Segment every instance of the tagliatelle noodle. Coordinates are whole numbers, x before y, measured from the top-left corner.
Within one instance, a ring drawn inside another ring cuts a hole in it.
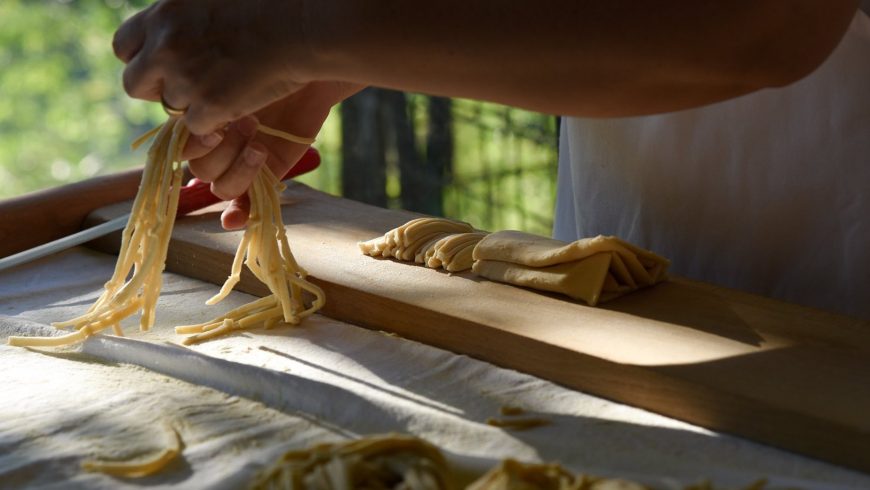
[[[153,326],[156,304],[162,284],[162,277],[170,235],[174,224],[183,174],[180,155],[189,135],[185,126],[176,118],[170,118],[165,124],[147,133],[134,142],[134,148],[156,133],[155,139],[149,150],[139,190],[133,204],[130,220],[122,233],[122,240],[118,260],[112,277],[106,284],[102,294],[85,314],[67,321],[53,324],[57,328],[74,327],[76,331],[67,335],[52,337],[9,337],[8,344],[20,346],[62,346],[82,341],[90,336],[112,326],[115,335],[123,335],[119,321],[141,310],[140,330],[147,331]]]
[[[503,428],[510,430],[526,430],[551,424],[551,421],[538,417],[531,417],[529,418],[514,418],[508,419],[490,418],[486,419],[486,424],[491,426]]]
[[[295,143],[306,145],[311,145],[315,143],[315,138],[310,138],[302,137],[266,126],[259,124],[258,127],[258,131],[268,135],[276,137]]]
[[[437,490],[453,488],[447,461],[437,447],[421,439],[406,435],[389,434],[368,437],[342,443],[319,444],[304,450],[292,450],[287,452],[271,465],[263,469],[247,487],[252,490],[299,490],[310,489],[333,490],[374,489]]]
[[[147,331],[154,325],[156,303],[160,292],[168,247],[177,209],[183,174],[180,156],[189,136],[187,129],[177,117],[171,117],[166,123],[151,130],[133,142],[134,149],[156,135],[149,150],[141,184],[133,205],[130,219],[122,234],[122,242],[113,277],[106,283],[103,293],[84,315],[53,325],[58,328],[74,327],[76,331],[67,335],[48,337],[9,337],[8,344],[20,346],[63,346],[83,341],[90,336],[112,326],[115,335],[123,335],[119,322],[141,310],[140,330]],[[250,328],[260,324],[270,327],[282,320],[294,324],[321,308],[325,302],[323,291],[307,280],[307,273],[296,262],[291,253],[282,221],[278,193],[285,188],[267,167],[263,166],[249,192],[251,207],[249,224],[235,258],[230,276],[221,291],[207,303],[212,305],[225,297],[239,280],[243,261],[260,281],[266,284],[273,294],[204,324],[177,328],[178,333],[198,333],[184,340],[187,344],[224,334],[232,330]],[[259,124],[258,131],[299,144],[312,144],[314,139],[300,137]],[[309,292],[314,298],[309,308],[304,306],[303,291]]]
[[[160,471],[180,454],[181,450],[181,439],[177,431],[170,427],[168,429],[170,444],[156,455],[149,459],[134,461],[117,461],[89,460],[82,462],[82,468],[87,471],[104,473],[115,476],[130,478],[137,478],[151,475]]]
[[[272,294],[205,323],[176,327],[176,334],[193,334],[182,342],[187,345],[209,339],[238,330],[263,326],[269,328],[282,321],[291,324],[297,324],[305,317],[322,308],[325,303],[325,296],[322,289],[307,280],[307,272],[297,263],[290,250],[282,218],[279,194],[285,187],[274,175],[265,165],[258,174],[248,193],[251,207],[246,230],[238,247],[232,265],[231,273],[218,294],[207,301],[210,306],[225,298],[239,281],[243,262],[253,274],[268,287]],[[303,295],[304,291],[312,295],[311,305],[306,308]]]

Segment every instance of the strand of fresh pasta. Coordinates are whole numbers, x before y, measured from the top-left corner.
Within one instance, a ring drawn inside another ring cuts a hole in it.
[[[104,473],[110,475],[131,478],[137,478],[151,475],[160,471],[180,454],[182,444],[180,436],[174,428],[167,427],[168,438],[170,443],[166,448],[150,458],[136,461],[120,461],[88,460],[82,462],[82,468],[87,471]]]
[[[239,281],[243,263],[262,282],[267,286],[272,294],[202,324],[176,327],[176,334],[192,334],[183,340],[186,345],[214,338],[234,331],[261,326],[268,328],[281,321],[291,324],[297,324],[305,317],[322,308],[325,302],[325,296],[322,289],[307,280],[307,272],[297,263],[290,250],[281,214],[281,208],[278,195],[285,187],[267,167],[262,167],[249,191],[251,205],[247,228],[235,254],[230,275],[219,292],[206,302],[211,306],[225,298]],[[313,297],[309,307],[305,308],[304,295],[305,291]]]
[[[156,135],[150,148],[139,190],[133,204],[130,220],[122,233],[122,243],[114,272],[100,296],[84,315],[67,321],[53,324],[58,328],[74,327],[76,331],[71,334],[55,337],[9,337],[8,344],[21,346],[60,346],[78,342],[111,326],[116,335],[123,335],[119,321],[141,310],[140,329],[144,331],[153,327],[155,309],[162,283],[162,276],[169,240],[174,223],[183,175],[180,153],[190,134],[177,118],[170,118],[166,123],[134,142],[134,148],[151,136]]]
[[[136,148],[154,136],[138,193],[132,207],[130,220],[122,233],[121,247],[115,269],[103,292],[84,315],[53,325],[58,328],[74,327],[76,331],[67,335],[48,337],[9,337],[8,344],[20,346],[61,346],[79,342],[111,326],[116,335],[123,335],[119,322],[137,311],[141,311],[140,330],[147,331],[154,325],[156,304],[162,285],[162,276],[177,208],[183,173],[180,156],[189,135],[188,131],[178,118],[172,117],[165,123],[151,130],[135,140],[132,146]],[[323,290],[307,280],[307,273],[297,263],[291,253],[284,228],[278,194],[284,187],[265,165],[257,176],[249,193],[251,204],[249,224],[234,259],[230,276],[218,294],[207,302],[212,305],[227,296],[239,280],[243,261],[257,278],[268,286],[273,294],[206,323],[176,328],[178,333],[197,333],[184,340],[186,344],[218,336],[235,329],[250,328],[260,324],[270,328],[282,320],[296,325],[305,317],[322,308],[325,302]],[[312,144],[314,140],[259,125],[258,130],[266,134],[301,144]],[[306,290],[314,298],[309,308],[304,307],[303,294]]]

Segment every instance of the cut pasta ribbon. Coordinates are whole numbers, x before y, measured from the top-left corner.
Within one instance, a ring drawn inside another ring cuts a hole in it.
[[[233,331],[263,326],[269,328],[281,321],[296,325],[305,317],[322,308],[325,303],[325,296],[322,289],[307,280],[307,272],[297,263],[290,250],[283,223],[278,195],[284,187],[267,167],[263,167],[249,192],[251,207],[247,228],[237,250],[229,277],[225,282],[219,293],[206,302],[211,306],[227,296],[240,279],[243,262],[254,275],[269,288],[272,294],[203,324],[176,327],[176,334],[193,334],[182,342],[187,345],[224,335]],[[304,303],[304,292],[309,293],[313,299],[307,308]]]
[[[315,138],[308,138],[299,136],[260,124],[258,127],[259,131],[265,134],[283,139],[294,143],[306,145],[311,145],[315,143]]]
[[[420,439],[408,436],[391,434],[371,437],[340,444],[321,444],[308,449],[287,452],[277,461],[261,473],[248,488],[253,489],[354,489],[358,488],[381,489],[391,488],[415,490],[435,490],[451,488],[446,461],[438,448]]]
[[[138,461],[114,461],[90,460],[82,462],[82,468],[87,471],[104,473],[114,476],[129,478],[138,478],[148,476],[161,470],[181,453],[182,446],[181,439],[177,431],[171,428],[168,428],[171,440],[168,447],[155,456],[149,459]]]
[[[512,418],[508,419],[500,418],[490,418],[486,419],[486,424],[495,427],[511,430],[522,431],[544,426],[551,424],[551,421],[543,418],[535,417],[529,418]]]
[[[174,223],[183,175],[180,154],[190,134],[177,118],[170,118],[165,124],[143,136],[133,144],[137,146],[156,133],[155,140],[149,150],[139,190],[133,204],[130,219],[123,232],[119,255],[113,275],[106,284],[102,294],[84,315],[67,321],[52,324],[57,328],[74,327],[76,332],[58,337],[9,337],[8,344],[20,346],[60,346],[83,341],[89,336],[111,327],[116,335],[124,335],[118,323],[125,318],[141,310],[140,329],[147,332],[154,324],[156,304],[162,284],[162,277],[169,240]]]
[[[377,435],[342,443],[316,445],[306,450],[293,450],[286,453],[256,476],[248,488],[252,490],[338,490],[361,489],[446,490],[459,488],[458,483],[470,476],[467,469],[461,470],[462,464],[451,466],[438,448],[421,439],[405,435]],[[575,473],[557,463],[529,463],[506,459],[464,488],[471,490],[649,490],[653,488],[632,480],[597,476],[584,473]],[[713,484],[705,483],[684,486],[671,483],[666,488],[682,488],[686,490],[714,490]],[[747,486],[743,490],[763,490],[766,480],[760,480]]]
[[[499,465],[468,486],[466,490],[504,490],[527,489],[580,490],[648,490],[646,486],[636,482],[620,479],[600,478],[584,474],[574,474],[567,470],[557,463],[522,463],[512,459],[506,459]]]
[[[58,328],[74,327],[76,331],[70,334],[51,337],[8,337],[8,344],[18,346],[59,346],[73,344],[110,327],[116,335],[124,335],[119,322],[141,310],[140,330],[147,331],[154,325],[156,304],[162,285],[162,278],[170,237],[174,223],[183,176],[180,154],[190,134],[178,118],[171,117],[166,123],[144,134],[133,143],[134,150],[154,135],[129,222],[122,233],[121,247],[113,276],[105,285],[104,292],[83,316],[53,325]],[[251,204],[250,220],[232,267],[231,275],[218,295],[207,303],[214,304],[228,294],[239,280],[243,258],[254,275],[269,287],[271,295],[205,324],[179,328],[181,332],[198,334],[184,340],[189,343],[261,324],[271,326],[281,320],[294,324],[321,308],[325,301],[322,290],[307,280],[307,273],[297,264],[290,251],[282,220],[278,193],[285,188],[267,167],[262,166],[249,193]],[[297,143],[309,144],[314,141],[260,125],[259,131]],[[303,301],[304,290],[314,297],[310,307],[305,307]]]

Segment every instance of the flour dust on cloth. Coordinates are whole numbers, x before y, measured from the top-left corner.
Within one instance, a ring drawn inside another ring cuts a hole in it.
[[[500,231],[485,236],[474,249],[474,260],[473,270],[476,274],[489,279],[536,289],[561,293],[586,302],[592,306],[664,280],[669,262],[662,257],[614,237],[601,236],[583,239],[568,243],[517,231]]]
[[[562,127],[555,237],[569,242],[583,236],[613,235],[670,257],[674,274],[870,319],[870,17],[859,11],[836,50],[814,73],[793,85],[759,92],[701,108],[653,116],[611,119],[566,118]]]

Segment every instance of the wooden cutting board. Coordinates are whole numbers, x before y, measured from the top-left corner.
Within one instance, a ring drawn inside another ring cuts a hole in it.
[[[294,255],[327,294],[326,315],[365,327],[393,332],[402,336],[548,379],[583,391],[717,430],[732,433],[870,473],[870,323],[679,278],[595,308],[566,299],[484,280],[469,274],[453,275],[415,265],[361,255],[356,242],[376,237],[418,215],[378,208],[324,194],[300,184],[292,184],[283,196],[285,221]],[[220,284],[225,280],[241,234],[220,229],[216,206],[177,222],[167,261],[168,270]],[[91,216],[91,221],[104,221],[129,210],[129,203],[102,208]],[[262,295],[268,292],[248,273],[236,289]],[[100,248],[118,251],[119,234],[97,243]]]

